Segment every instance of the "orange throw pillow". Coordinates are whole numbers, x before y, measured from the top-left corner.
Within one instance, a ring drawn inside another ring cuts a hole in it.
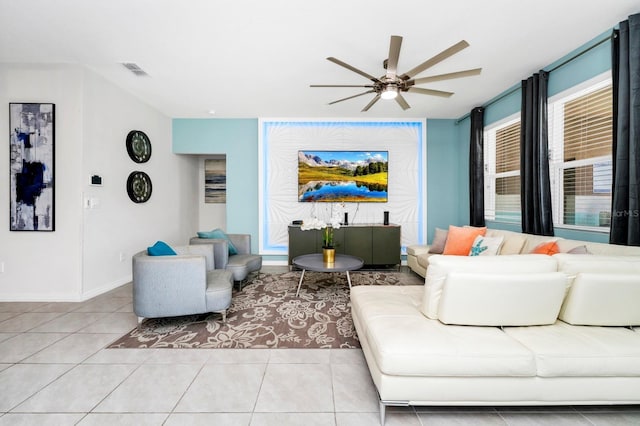
[[[551,241],[549,242],[545,242],[538,245],[531,251],[531,253],[538,254],[543,254],[552,255],[560,252],[559,248],[556,242],[555,241]]]
[[[478,235],[483,236],[486,234],[486,227],[465,227],[449,226],[449,229],[445,246],[443,253],[445,255],[457,255],[468,256],[475,239]]]

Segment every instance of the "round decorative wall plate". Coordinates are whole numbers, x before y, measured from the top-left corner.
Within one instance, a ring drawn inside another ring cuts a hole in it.
[[[145,172],[139,171],[134,171],[129,176],[127,180],[127,192],[130,199],[136,203],[143,203],[149,200],[152,192],[152,185],[150,177]]]
[[[152,151],[150,140],[144,132],[139,130],[133,130],[128,133],[126,140],[126,146],[128,154],[133,161],[137,163],[142,163],[146,162],[150,159]]]

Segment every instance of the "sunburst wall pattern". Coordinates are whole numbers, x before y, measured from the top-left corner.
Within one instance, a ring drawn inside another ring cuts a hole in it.
[[[338,121],[312,120],[259,119],[259,179],[259,212],[259,251],[264,254],[287,254],[288,244],[288,226],[292,221],[312,217],[327,221],[336,211],[347,212],[350,224],[383,224],[383,211],[388,211],[391,223],[401,225],[401,243],[404,250],[407,245],[425,242],[426,180],[426,120],[391,121],[373,120],[344,120]],[[299,150],[376,151],[388,151],[388,203],[320,203],[298,202],[298,154]]]

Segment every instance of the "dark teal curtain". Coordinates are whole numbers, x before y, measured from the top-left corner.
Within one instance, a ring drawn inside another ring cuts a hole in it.
[[[470,226],[485,226],[484,205],[484,162],[483,145],[484,123],[484,108],[480,107],[476,107],[470,112],[471,121],[469,167],[469,182],[470,204]]]
[[[550,236],[554,235],[551,201],[551,194],[549,172],[548,148],[547,111],[547,86],[549,72],[541,71],[528,79],[522,81],[521,132],[520,141],[521,145],[520,160],[522,232],[532,234]]]
[[[619,24],[619,30],[615,30],[612,46],[613,104],[613,175],[610,243],[623,245],[640,246],[640,88],[640,14],[635,14]]]

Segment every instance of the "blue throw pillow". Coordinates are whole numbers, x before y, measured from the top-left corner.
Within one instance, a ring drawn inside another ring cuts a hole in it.
[[[216,229],[212,231],[203,231],[197,232],[198,238],[213,239],[225,239],[228,243],[228,250],[230,255],[234,255],[238,254],[237,248],[234,245],[226,233],[220,229]]]
[[[160,256],[175,255],[177,254],[169,245],[162,241],[157,241],[152,247],[148,247],[147,251],[149,256]]]

